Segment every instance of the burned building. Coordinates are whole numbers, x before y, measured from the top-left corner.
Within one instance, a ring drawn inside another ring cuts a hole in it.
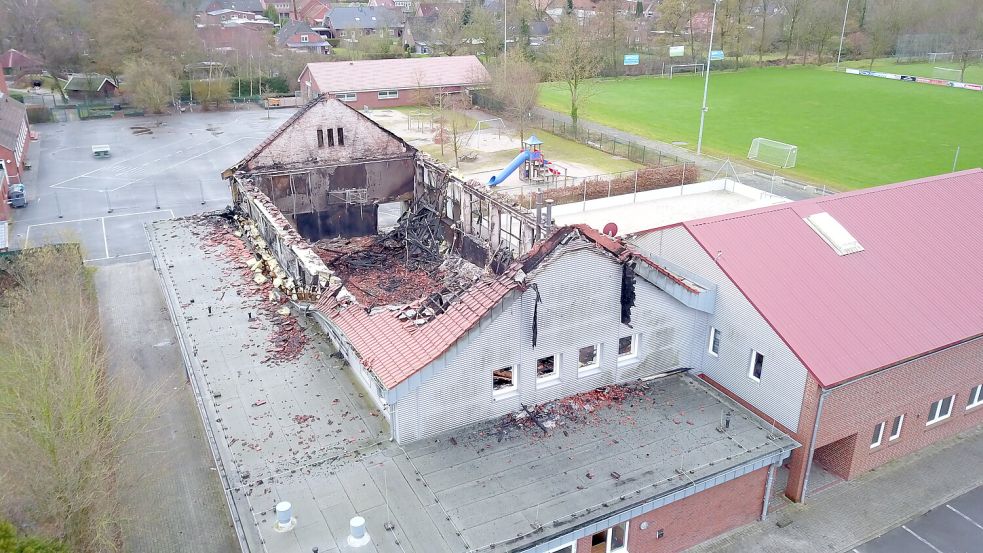
[[[510,501],[487,495],[489,480],[443,463],[438,472],[466,490],[462,495],[449,490],[439,499],[454,530],[448,534],[442,521],[422,542],[440,551],[478,551],[501,546],[507,551],[565,552],[603,545],[608,552],[652,549],[665,530],[688,525],[685,520],[669,520],[671,509],[698,508],[702,501],[722,506],[720,523],[675,535],[668,549],[682,548],[766,514],[773,475],[798,444],[707,384],[684,373],[701,363],[707,321],[716,308],[717,285],[648,252],[584,225],[553,227],[548,204],[531,211],[478,183],[458,180],[444,167],[339,101],[319,97],[306,106],[227,173],[241,227],[277,285],[301,303],[331,338],[374,411],[388,422],[389,438],[420,464],[467,454],[466,465],[478,473],[497,474],[505,463],[530,464],[528,474],[494,484]],[[379,205],[401,201],[401,216],[391,230],[380,232]],[[615,404],[626,410],[597,417],[593,410]],[[646,532],[651,518],[666,520]],[[548,454],[557,458],[545,464],[536,460]],[[543,451],[527,460],[524,451]]]

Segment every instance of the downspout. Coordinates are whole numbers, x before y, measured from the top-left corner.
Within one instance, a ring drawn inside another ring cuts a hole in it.
[[[832,391],[827,389],[823,389],[819,399],[815,421],[811,436],[805,474],[803,484],[803,489],[800,498],[800,503],[804,504],[805,502],[810,474],[815,451],[815,443],[822,414],[825,398]]]
[[[774,478],[777,465],[781,463],[781,451],[779,454],[778,460],[774,462],[770,465],[763,503],[761,515],[759,520],[763,521],[766,520],[769,507]]]

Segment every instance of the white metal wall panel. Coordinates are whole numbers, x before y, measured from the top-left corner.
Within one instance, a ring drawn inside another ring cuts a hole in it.
[[[700,333],[699,348],[694,365],[715,380],[788,428],[797,429],[807,374],[806,369],[754,307],[684,227],[673,227],[635,237],[631,240],[641,248],[663,257],[715,283],[718,287],[715,314],[707,316]],[[751,349],[764,353],[765,361],[761,382],[756,382],[748,377]],[[716,357],[708,353],[709,325],[716,327],[721,334],[720,355]]]
[[[633,329],[623,325],[620,319],[621,265],[607,254],[596,250],[594,245],[565,245],[528,277],[538,288],[543,302],[539,304],[537,347],[532,347],[532,320],[536,292],[530,288],[514,301],[496,309],[497,313],[459,342],[456,354],[445,355],[425,370],[433,370],[432,377],[423,381],[418,388],[396,400],[397,439],[403,443],[519,410],[522,404],[532,405],[593,389],[600,386],[691,365],[693,353],[700,338],[693,333],[702,314],[685,306],[641,279],[636,278],[636,306],[633,310]],[[512,365],[516,367],[517,391],[514,397],[499,399],[493,397],[491,370]],[[589,375],[580,376],[577,365],[579,348],[601,343],[600,367]],[[618,367],[617,352],[619,337],[640,334],[638,361]],[[550,355],[557,355],[558,379],[548,382],[536,381],[536,361]]]

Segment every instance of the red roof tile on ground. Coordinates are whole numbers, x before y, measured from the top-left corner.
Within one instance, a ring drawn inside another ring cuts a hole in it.
[[[983,256],[979,252],[983,239],[983,170],[977,169],[689,222],[681,223],[713,258],[823,386],[827,387],[983,334]],[[827,211],[864,247],[863,251],[840,256],[803,221],[803,217]]]

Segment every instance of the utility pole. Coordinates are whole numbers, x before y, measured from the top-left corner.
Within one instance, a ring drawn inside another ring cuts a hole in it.
[[[845,28],[847,21],[850,4],[850,0],[847,0],[845,9],[844,14],[840,40],[839,43],[836,66],[836,71],[838,71],[840,64],[843,45],[845,34]]]
[[[698,138],[697,155],[701,155],[702,151],[702,146],[704,126],[705,115],[707,111],[708,84],[710,75],[713,38],[715,26],[715,19],[717,7],[721,0],[715,0],[714,2],[708,47],[707,61],[705,73],[705,82],[702,106],[701,111],[700,126]]]

